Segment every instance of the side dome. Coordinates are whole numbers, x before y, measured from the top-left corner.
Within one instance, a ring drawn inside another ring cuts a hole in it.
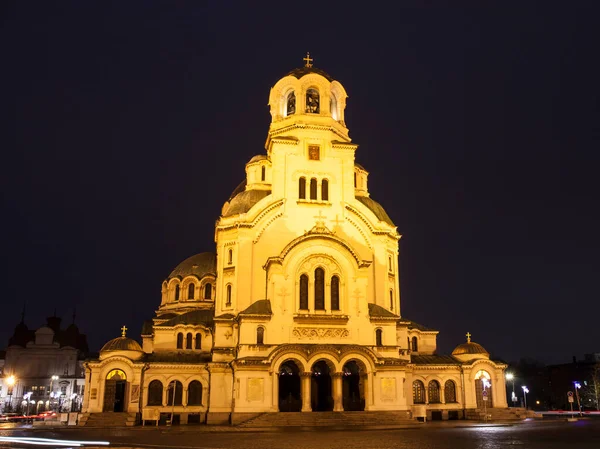
[[[489,353],[480,344],[473,342],[469,341],[459,345],[453,350],[452,355],[462,360],[467,360],[481,358],[485,358],[489,359]]]
[[[186,259],[177,266],[170,274],[168,278],[179,277],[183,278],[190,275],[195,275],[200,279],[208,274],[216,275],[216,254],[211,252],[205,252],[197,254]]]
[[[142,349],[138,342],[130,338],[126,337],[118,337],[107,342],[102,348],[99,352],[118,351],[142,351]]]
[[[118,355],[126,357],[132,360],[140,360],[144,354],[143,350],[138,342],[130,338],[123,336],[116,338],[109,341],[104,345],[100,351],[100,360],[103,360],[109,357]]]

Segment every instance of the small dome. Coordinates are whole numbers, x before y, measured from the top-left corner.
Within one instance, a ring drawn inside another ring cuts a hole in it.
[[[170,273],[169,278],[178,277],[185,277],[189,275],[194,275],[201,278],[208,274],[216,275],[216,254],[209,252],[205,252],[194,255],[188,258],[182,262]]]
[[[133,351],[144,352],[138,342],[130,338],[126,337],[118,337],[107,342],[102,348],[100,352],[119,351]]]
[[[248,163],[248,164],[261,161],[264,160],[268,160],[268,157],[265,155],[256,155],[252,157]]]
[[[239,193],[232,199],[230,201],[227,209],[222,213],[223,217],[227,217],[247,212],[257,203],[264,198],[271,194],[271,190],[246,190],[240,193]]]
[[[297,68],[289,72],[286,76],[293,76],[299,79],[306,75],[313,73],[320,75],[327,79],[329,81],[333,81],[333,78],[327,73],[320,69],[313,67],[314,66],[309,67],[303,66],[305,67]]]
[[[480,355],[489,356],[489,354],[480,344],[473,342],[469,342],[458,345],[453,351],[452,354],[453,356],[462,355]]]

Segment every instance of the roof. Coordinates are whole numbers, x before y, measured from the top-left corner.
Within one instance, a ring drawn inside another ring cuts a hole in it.
[[[153,324],[152,320],[148,320],[144,321],[142,326],[141,335],[151,335],[153,332]]]
[[[208,274],[216,275],[216,254],[211,252],[205,252],[197,254],[186,259],[178,265],[170,274],[168,278],[179,277],[184,277],[190,275],[194,275],[201,278]]]
[[[248,164],[250,163],[257,162],[263,160],[268,160],[268,159],[267,155],[256,155],[252,157],[248,163]]]
[[[363,171],[367,171],[366,170],[361,164],[355,162],[354,166],[359,169]]]
[[[370,317],[394,318],[398,318],[398,316],[384,308],[380,306],[373,303],[368,303],[368,308]]]
[[[466,342],[468,343],[463,343],[459,345],[453,350],[452,355],[478,354],[484,354],[489,356],[489,354],[480,344],[473,342]]]
[[[431,328],[429,328],[425,326],[410,320],[406,319],[401,319],[403,320],[398,323],[404,323],[408,325],[408,329],[414,329],[425,332],[435,332],[435,330]]]
[[[448,365],[450,364],[455,365],[459,365],[462,363],[450,355],[411,355],[411,363],[419,365]]]
[[[356,196],[355,198],[364,205],[371,210],[380,221],[383,221],[392,226],[395,226],[393,222],[384,209],[379,203],[369,197],[361,196]]]
[[[118,337],[107,342],[102,348],[99,352],[118,351],[142,351],[142,349],[138,342],[130,338],[126,337]]]
[[[293,76],[299,79],[306,75],[314,73],[320,75],[324,77],[329,81],[333,81],[333,78],[328,74],[322,70],[314,67],[309,67],[303,66],[305,67],[297,68],[289,72],[286,76]]]
[[[254,205],[264,198],[271,194],[271,190],[245,190],[245,191],[238,193],[230,202],[229,206],[223,216],[226,217],[248,212]]]
[[[173,327],[180,324],[185,325],[196,325],[201,324],[209,327],[213,326],[214,313],[214,309],[204,309],[196,310],[181,314],[159,325],[161,327]]]
[[[240,312],[240,315],[272,315],[272,311],[270,301],[266,299],[260,300],[255,302],[248,307],[244,311]]]

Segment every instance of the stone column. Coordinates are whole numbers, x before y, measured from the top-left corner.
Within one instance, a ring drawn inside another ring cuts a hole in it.
[[[308,412],[312,411],[311,402],[311,386],[312,372],[304,372],[300,374],[301,378],[301,387],[302,407],[301,412]]]
[[[278,372],[274,371],[272,374],[272,411],[274,412],[278,412],[279,410],[279,397],[278,393],[279,389],[279,379]]]
[[[371,409],[373,402],[372,393],[373,395],[373,390],[369,382],[369,375],[366,373],[361,373],[361,382],[363,390],[363,395],[365,402],[365,412]],[[374,383],[374,378],[373,381]]]
[[[343,372],[336,372],[332,374],[333,389],[332,387],[334,405],[333,412],[339,412],[344,410],[343,405]]]

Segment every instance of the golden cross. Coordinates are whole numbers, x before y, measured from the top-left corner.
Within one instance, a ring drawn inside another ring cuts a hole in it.
[[[467,339],[467,343],[470,343],[471,341],[471,336],[472,336],[468,331],[466,335]]]
[[[122,333],[122,337],[125,337],[126,335],[126,331],[129,329],[124,325],[121,329]]]
[[[305,61],[305,67],[309,67],[308,68],[312,67],[312,63],[313,59],[309,57],[311,56],[310,55],[308,51],[307,54],[305,58],[302,59]]]
[[[329,220],[334,223],[335,223],[335,226],[339,226],[341,222],[342,224],[344,221],[339,219],[337,213],[336,216],[335,220]]]

